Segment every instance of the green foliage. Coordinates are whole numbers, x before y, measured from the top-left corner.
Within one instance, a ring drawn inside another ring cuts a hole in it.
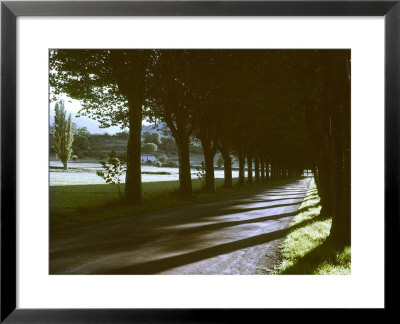
[[[74,138],[74,140],[72,146],[73,151],[78,154],[82,151],[90,151],[91,147],[90,146],[90,142],[88,136],[80,133],[75,133]]]
[[[205,165],[204,161],[202,161],[200,166],[196,166],[196,171],[197,169],[196,175],[203,186],[205,185],[206,173],[205,169]]]
[[[132,82],[142,81],[145,77],[153,50],[108,50],[104,49],[96,50],[68,50],[52,49],[50,53],[50,73],[49,77],[51,94],[51,100],[57,99],[62,93],[67,93],[70,97],[81,101],[82,107],[77,116],[87,116],[98,121],[101,127],[118,126],[125,127],[129,126],[128,115],[129,107],[128,103],[129,97],[133,90],[131,86]]]
[[[78,157],[77,155],[72,155],[71,159],[74,161],[77,161]]]
[[[158,148],[156,144],[152,143],[146,143],[142,145],[142,152],[144,153],[155,154],[153,153],[157,152],[157,150]]]
[[[230,155],[231,159],[231,166],[233,167],[236,162],[237,162],[237,158],[232,154]]]
[[[222,154],[218,154],[216,162],[218,167],[218,168],[222,168],[222,167],[224,164],[224,160],[222,156]]]
[[[165,163],[164,162],[164,167],[178,167],[178,163],[177,163],[173,161],[169,161]]]
[[[117,158],[121,160],[122,162],[126,162],[127,160],[127,156],[126,152],[119,152],[117,153],[116,154]]]
[[[116,153],[113,151],[108,155],[107,161],[101,160],[100,163],[102,166],[103,170],[96,171],[96,174],[101,177],[109,184],[117,184],[118,191],[120,199],[122,196],[120,188],[121,178],[122,174],[126,171],[126,166],[116,157]]]
[[[124,140],[128,140],[129,136],[129,132],[125,131],[121,131],[123,132],[117,132],[114,136],[118,138],[119,139]]]
[[[162,163],[166,163],[168,160],[167,156],[164,154],[158,154],[157,156],[158,160]]]
[[[89,138],[91,134],[90,133],[88,129],[86,128],[88,127],[83,127],[79,128],[75,125],[74,132],[73,130],[74,135],[80,134],[78,135],[84,136],[88,138]],[[74,126],[75,123],[73,123]]]
[[[189,146],[189,149],[190,153],[198,154],[202,154],[203,152],[201,145],[195,144],[193,144]]]
[[[162,166],[162,162],[158,161],[157,161],[154,163],[156,167],[161,167]]]
[[[174,139],[170,137],[161,137],[161,144],[159,145],[159,149],[165,152],[172,153],[176,153],[177,151],[177,146]]]
[[[149,131],[142,133],[143,143],[152,143],[158,146],[161,144],[161,138],[159,133],[153,132],[147,132]]]
[[[65,169],[67,169],[67,163],[71,156],[72,152],[72,146],[73,140],[72,127],[71,114],[69,114],[68,120],[66,117],[66,113],[63,100],[61,100],[56,103],[55,108],[55,119],[54,124],[53,143],[53,147],[57,157],[63,164]]]
[[[222,154],[218,154],[217,157],[216,163],[217,163],[218,168],[222,168],[224,165],[224,160],[222,156]],[[230,155],[231,161],[231,166],[235,165],[236,159],[232,154]]]
[[[91,151],[91,144],[90,139],[91,135],[89,131],[88,131],[86,127],[78,128],[75,125],[74,134],[74,140],[72,145],[73,153],[79,156],[82,157],[90,155]]]

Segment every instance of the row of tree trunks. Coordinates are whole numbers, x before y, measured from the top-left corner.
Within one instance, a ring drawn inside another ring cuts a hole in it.
[[[332,224],[329,238],[337,247],[351,244],[350,197],[350,157],[345,148],[331,144],[325,147],[325,153],[316,160],[317,167],[313,170],[315,182],[317,187],[320,198],[321,206],[321,210],[320,214],[325,217],[332,217]]]
[[[301,176],[301,171],[293,169],[277,167],[276,165],[271,165],[271,176],[270,173],[270,164],[265,162],[265,158],[260,158],[256,153],[254,156],[254,179],[253,176],[253,160],[252,156],[249,152],[247,155],[247,181],[249,184],[256,183],[265,183],[274,180],[291,179]],[[192,188],[190,168],[189,143],[189,136],[178,128],[175,139],[178,147],[179,163],[179,191],[182,196],[192,196]],[[204,154],[205,164],[205,189],[208,191],[216,191],[213,160],[217,149],[212,147],[212,142],[205,137],[201,139]],[[229,144],[219,145],[219,148],[224,161],[224,186],[230,189],[233,185],[232,176],[232,159],[230,153],[231,152]],[[246,156],[242,147],[239,147],[238,151],[239,173],[238,185],[243,186],[245,182]]]
[[[302,175],[303,171],[302,169],[290,168],[285,168],[281,167],[276,164],[272,164],[271,167],[271,173],[270,180],[277,180],[294,179],[298,178]],[[267,177],[269,176],[268,172],[266,173]]]
[[[350,127],[351,123],[350,108],[350,52],[344,52],[335,60],[321,54],[317,55],[318,68],[320,80],[336,95],[328,96],[329,92],[319,93],[319,100],[315,105],[307,104],[307,118],[313,145],[315,166],[313,170],[315,181],[321,201],[321,215],[332,218],[332,224],[329,239],[338,247],[350,245],[351,241],[351,221],[350,214],[351,208],[350,201],[351,197],[350,190],[351,171],[350,166]],[[324,66],[334,67],[333,72],[328,73]]]
[[[228,143],[224,143],[222,144],[221,144],[219,149],[220,149],[221,154],[224,161],[224,187],[228,188],[232,188],[233,184],[232,177],[232,159],[230,153],[230,147]]]

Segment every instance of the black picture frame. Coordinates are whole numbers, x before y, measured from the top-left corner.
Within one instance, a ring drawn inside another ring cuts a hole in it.
[[[235,322],[243,315],[256,319],[267,309],[240,310],[217,309],[211,310],[173,309],[16,309],[16,189],[16,112],[16,17],[21,16],[385,16],[385,194],[385,309],[389,310],[396,306],[394,295],[398,281],[392,259],[398,255],[396,240],[399,234],[399,148],[400,63],[400,0],[395,1],[147,1],[130,1],[126,2],[98,1],[83,2],[69,1],[1,1],[1,8],[1,318],[1,322],[12,323],[88,323],[175,322],[189,323],[208,322]]]

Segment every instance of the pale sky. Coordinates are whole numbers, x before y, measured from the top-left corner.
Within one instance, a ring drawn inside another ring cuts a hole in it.
[[[83,127],[87,127],[90,133],[97,133],[101,134],[106,132],[110,134],[114,134],[122,131],[120,127],[114,126],[107,128],[100,128],[99,125],[100,125],[97,121],[84,116],[76,117],[76,115],[82,107],[80,101],[72,99],[64,95],[59,98],[64,100],[65,109],[67,113],[71,113],[72,120],[79,128]],[[55,101],[50,104],[50,124],[54,124],[54,108],[56,103]],[[143,120],[142,124],[145,125],[151,124]]]

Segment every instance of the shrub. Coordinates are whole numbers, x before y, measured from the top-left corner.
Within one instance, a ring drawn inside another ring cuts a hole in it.
[[[197,173],[196,174],[196,175],[200,181],[203,187],[205,184],[205,180],[206,174],[205,169],[205,165],[204,161],[202,161],[200,166],[196,166]]]
[[[127,160],[127,156],[126,152],[120,152],[116,154],[117,158],[121,160],[122,161],[126,162]]]
[[[104,179],[106,183],[113,184],[117,184],[118,192],[120,198],[122,198],[120,187],[120,182],[121,184],[120,178],[122,173],[126,171],[126,167],[116,156],[116,152],[112,151],[105,162],[102,157],[100,163],[102,166],[103,170],[96,171],[96,174]]]
[[[74,161],[77,161],[78,157],[77,155],[72,155],[71,159]]]
[[[152,143],[146,143],[142,145],[142,152],[145,153],[151,153],[149,154],[153,153],[153,155],[156,151],[157,153],[158,146],[156,144]]]
[[[178,167],[178,164],[177,163],[173,161],[170,161],[163,164],[165,165],[163,166],[168,167]]]
[[[168,160],[167,156],[164,154],[158,154],[158,160],[162,163],[166,163]]]
[[[162,162],[158,161],[157,161],[154,163],[156,167],[161,167],[162,166]]]
[[[222,168],[222,167],[224,164],[224,160],[222,156],[222,154],[218,154],[216,162],[218,167],[218,168]]]

